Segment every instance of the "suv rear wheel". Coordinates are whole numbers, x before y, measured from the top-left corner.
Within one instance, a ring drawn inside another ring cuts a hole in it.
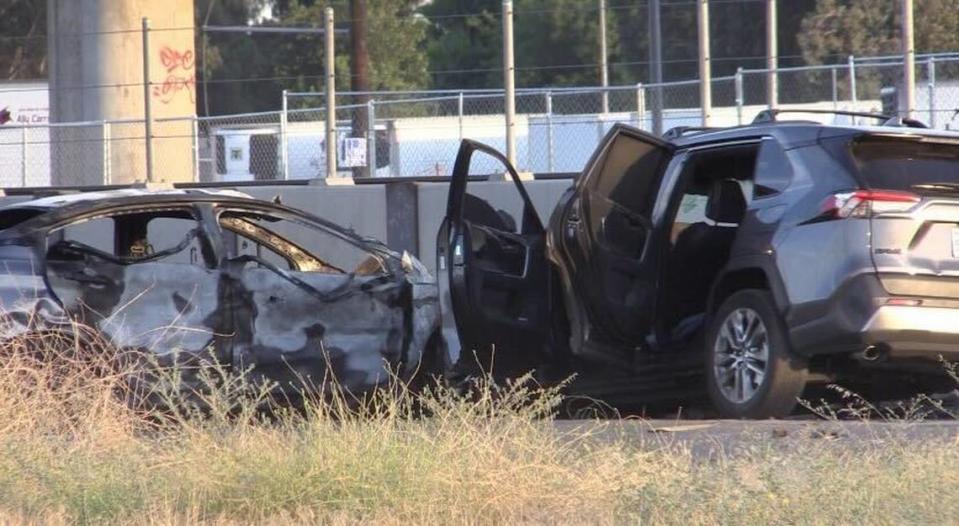
[[[805,360],[794,355],[789,347],[783,322],[776,310],[771,293],[760,290],[744,290],[735,293],[725,300],[712,320],[707,334],[705,351],[707,390],[715,406],[724,418],[774,418],[787,416],[794,408],[806,384],[807,364]]]

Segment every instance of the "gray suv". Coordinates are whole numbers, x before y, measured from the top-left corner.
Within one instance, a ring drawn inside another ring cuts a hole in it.
[[[781,417],[793,411],[804,391],[837,381],[872,391],[878,396],[897,397],[919,389],[939,389],[947,385],[942,360],[959,360],[959,134],[926,130],[918,123],[871,114],[843,116],[851,121],[882,118],[876,126],[832,125],[781,118],[785,112],[768,111],[751,125],[724,129],[675,129],[660,138],[621,124],[613,127],[547,221],[541,220],[521,178],[498,151],[469,140],[463,142],[455,165],[446,219],[439,235],[438,262],[440,285],[449,291],[443,322],[458,336],[461,353],[510,374],[535,368],[558,376],[575,373],[586,391],[602,396],[632,392],[676,398],[702,385],[721,416],[737,418]],[[517,207],[512,211],[494,209],[483,197],[485,189],[472,174],[496,172],[495,161],[515,182]]]

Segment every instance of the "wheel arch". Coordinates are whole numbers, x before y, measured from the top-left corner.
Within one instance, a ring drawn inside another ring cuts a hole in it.
[[[738,291],[751,288],[769,291],[773,296],[778,311],[784,314],[788,307],[788,298],[781,278],[778,273],[765,258],[744,258],[726,266],[712,285],[707,305],[707,313],[710,317],[715,313],[726,298]]]

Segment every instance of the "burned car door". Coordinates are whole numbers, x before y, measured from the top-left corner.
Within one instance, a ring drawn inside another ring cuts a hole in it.
[[[193,207],[183,206],[151,210],[142,208],[89,215],[52,228],[47,235],[45,272],[50,288],[69,316],[95,329],[119,350],[149,351],[159,357],[161,364],[186,363],[213,358],[224,363],[229,363],[228,352],[219,336],[228,330],[221,310],[220,277],[212,247]]]
[[[286,395],[297,396],[302,390],[319,391],[335,386],[357,395],[390,381],[390,375],[404,359],[412,329],[409,318],[401,306],[409,303],[410,286],[395,277],[383,255],[367,249],[356,241],[294,214],[270,209],[223,208],[217,211],[218,222],[228,255],[225,265],[229,272],[235,331],[233,338],[234,366],[249,371],[254,382],[274,382]]]
[[[442,289],[448,288],[450,308],[443,309],[444,327],[454,322],[459,341],[459,362],[467,366],[479,366],[485,372],[508,375],[520,374],[536,367],[550,340],[548,275],[545,257],[545,233],[543,225],[518,175],[502,154],[486,145],[464,139],[457,156],[451,181],[446,214],[437,243],[439,281]],[[509,175],[509,183],[470,180],[472,174],[501,174]]]
[[[636,348],[653,326],[659,253],[651,248],[654,231],[652,213],[662,174],[670,156],[672,146],[656,137],[628,127],[615,126],[576,184],[569,198],[562,202],[550,227],[560,246],[561,258],[570,271],[571,281],[589,325],[583,349],[573,349],[577,353],[588,354],[596,350]]]

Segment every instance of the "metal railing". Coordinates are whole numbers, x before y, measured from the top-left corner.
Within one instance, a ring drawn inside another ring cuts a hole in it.
[[[339,93],[334,117],[339,177],[416,177],[449,175],[460,139],[468,137],[505,149],[503,90],[492,89]],[[155,181],[230,182],[269,180],[326,179],[326,112],[322,93],[285,93],[281,111],[209,117],[158,118],[151,123]],[[701,126],[699,81],[688,81],[624,86],[518,89],[515,96],[518,170],[541,173],[579,171],[611,125],[624,122],[648,131],[664,131],[675,126]],[[141,119],[73,123],[0,126],[0,187],[112,184],[146,180],[146,127]],[[778,69],[778,108],[837,109],[902,113],[898,104],[903,75],[901,57],[851,58],[844,64]],[[959,127],[959,53],[916,55],[916,105],[912,116],[940,129]],[[765,69],[740,69],[732,76],[712,78],[712,127],[746,124],[769,105]]]

